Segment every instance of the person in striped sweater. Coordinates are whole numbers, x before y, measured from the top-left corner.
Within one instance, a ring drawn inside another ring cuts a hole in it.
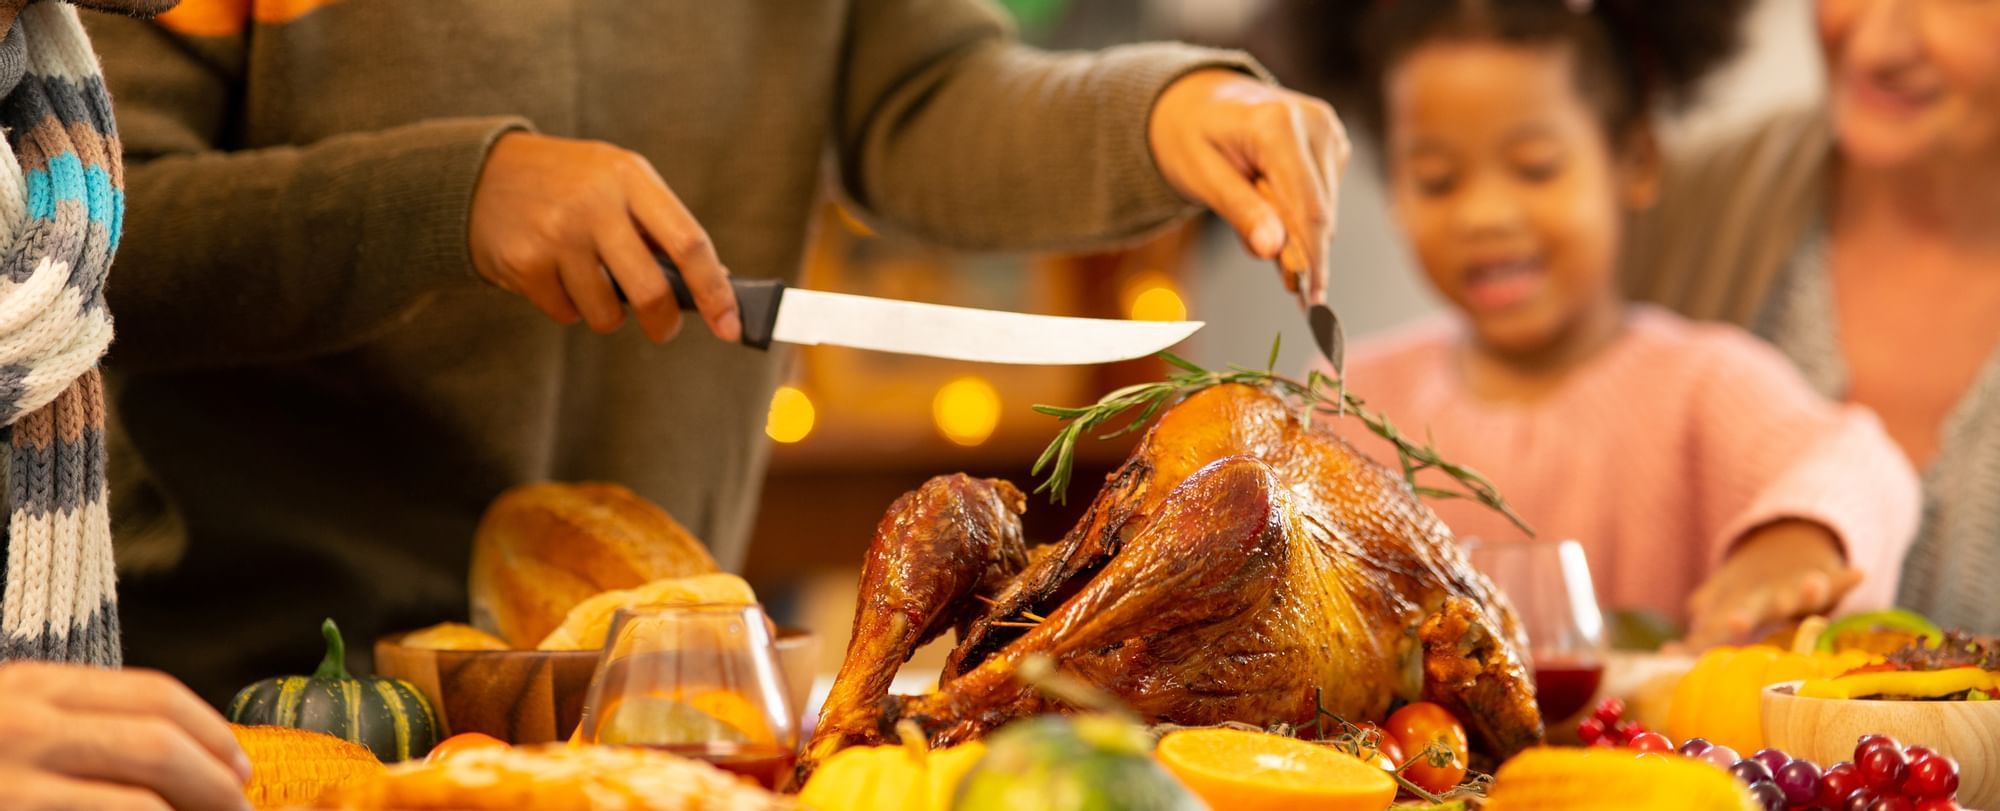
[[[27,809],[249,808],[241,791],[250,767],[221,718],[178,683],[157,673],[119,671],[121,652],[105,479],[105,401],[99,362],[112,340],[112,324],[104,299],[105,279],[120,239],[123,200],[121,152],[103,81],[74,7],[57,3],[0,0],[0,193],[0,415],[6,426],[8,454],[0,467],[8,503],[0,581],[0,809]],[[91,0],[90,7],[132,14],[157,14],[172,0]]]

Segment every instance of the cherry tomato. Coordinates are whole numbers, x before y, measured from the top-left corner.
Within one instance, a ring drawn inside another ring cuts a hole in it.
[[[1361,746],[1359,756],[1364,760],[1373,761],[1378,755],[1386,757],[1392,764],[1399,764],[1404,760],[1404,753],[1397,740],[1379,725],[1371,723],[1362,723],[1356,725],[1360,731],[1356,737]]]
[[[1950,798],[1954,796],[1959,787],[1960,777],[1958,766],[1954,760],[1948,757],[1927,751],[1911,761],[1908,777],[1902,785],[1904,792],[1916,799]]]
[[[502,749],[509,748],[509,744],[499,739],[480,733],[468,732],[454,735],[437,744],[426,757],[426,762],[437,762],[464,752],[483,749]]]
[[[1447,710],[1434,703],[1419,702],[1405,706],[1389,717],[1385,726],[1405,754],[1407,767],[1403,775],[1413,783],[1433,793],[1442,793],[1456,786],[1466,774],[1469,745],[1464,728]],[[1428,751],[1435,744],[1449,753],[1449,762],[1442,766],[1435,765]]]
[[[1635,736],[1629,743],[1630,748],[1643,752],[1674,752],[1674,747],[1671,741],[1665,736],[1656,732],[1644,732]]]

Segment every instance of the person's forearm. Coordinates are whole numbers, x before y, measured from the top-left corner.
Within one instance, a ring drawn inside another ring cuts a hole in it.
[[[354,345],[421,303],[428,294],[457,285],[478,285],[466,245],[470,201],[491,141],[521,123],[507,118],[438,120],[384,131],[338,136],[310,146],[131,158],[124,234],[107,292],[121,336],[111,355],[113,366],[131,370],[236,364],[316,355]]]

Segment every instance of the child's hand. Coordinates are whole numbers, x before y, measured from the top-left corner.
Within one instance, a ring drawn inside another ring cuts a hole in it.
[[[1744,538],[1719,569],[1694,593],[1689,602],[1690,629],[1684,645],[1695,650],[1737,642],[1761,625],[1827,611],[1862,580],[1862,572],[1847,565],[1838,540],[1822,524],[1788,519],[1765,526]]]

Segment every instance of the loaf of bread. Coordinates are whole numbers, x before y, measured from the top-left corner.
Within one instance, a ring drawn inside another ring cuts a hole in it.
[[[557,628],[575,605],[602,592],[636,587],[656,580],[714,573],[719,569],[702,544],[660,507],[619,485],[596,483],[539,483],[511,489],[493,501],[476,532],[469,583],[473,624],[504,639],[512,648],[529,649]]]
[[[684,606],[695,605],[754,605],[757,601],[751,587],[740,578],[729,574],[719,573],[655,581],[633,589],[611,591],[591,597],[576,606],[560,626],[540,642],[537,649],[546,651],[596,649],[603,645],[616,611],[623,607],[649,605]]]
[[[760,811],[798,808],[792,800],[767,791],[707,764],[648,749],[556,745],[470,750],[436,762],[398,764],[371,781],[339,789],[320,799],[320,807],[354,811],[442,809],[469,811],[488,809],[535,809],[539,811],[670,811],[723,810]]]
[[[404,647],[443,650],[509,650],[507,643],[494,635],[462,623],[447,622],[431,626],[406,634],[397,641]]]

